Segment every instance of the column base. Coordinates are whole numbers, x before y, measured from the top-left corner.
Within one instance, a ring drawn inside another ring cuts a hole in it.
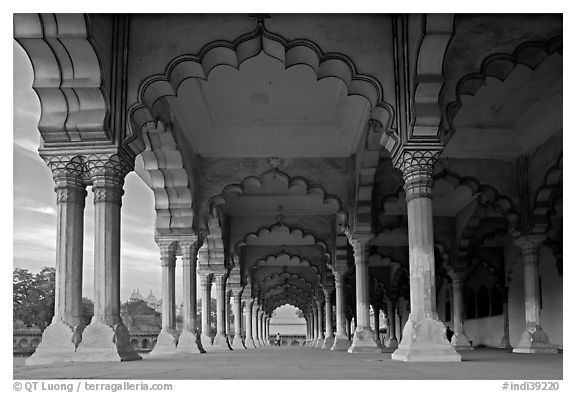
[[[461,357],[447,340],[445,332],[446,330],[444,324],[438,320],[428,317],[417,322],[409,318],[404,327],[402,336],[403,338],[396,351],[390,356],[394,360],[410,362],[461,362]]]
[[[351,344],[351,343],[347,336],[345,335],[339,335],[337,334],[334,339],[334,343],[330,349],[333,351],[346,351],[350,348]]]
[[[354,334],[353,340],[351,345],[348,349],[348,353],[372,353],[381,352],[380,348],[374,339],[373,333],[370,327],[364,327],[359,329],[358,327]]]
[[[42,339],[35,351],[29,358],[25,359],[25,365],[37,365],[71,361],[72,356],[75,354],[77,346],[81,339],[82,331],[84,327],[80,326],[73,328],[57,317],[54,317],[50,325],[44,331],[42,335]]]
[[[526,328],[522,334],[519,342],[513,350],[514,353],[539,353],[543,354],[550,353],[558,353],[558,349],[550,343],[547,334],[542,330],[540,326],[532,326]]]
[[[321,348],[330,350],[331,349],[333,345],[335,340],[333,336],[329,335],[331,336],[327,336],[324,340],[324,342]]]
[[[178,332],[172,329],[162,329],[157,338],[156,343],[153,349],[148,356],[171,355],[176,353],[176,347],[178,343]]]
[[[138,354],[130,343],[130,335],[128,330],[121,320],[118,324],[111,326],[101,320],[93,318],[92,322],[84,329],[82,341],[78,347],[72,361],[86,361],[90,362],[99,361],[119,361],[142,360],[141,356]]]
[[[202,345],[201,340],[197,332],[193,332],[189,330],[183,330],[179,337],[177,346],[175,350],[179,353],[193,354],[206,353],[206,352]]]
[[[256,345],[253,339],[251,338],[246,338],[244,344],[247,349],[254,348],[256,348]]]
[[[474,348],[471,344],[469,339],[464,332],[459,334],[454,333],[452,337],[451,343],[457,351],[468,350],[474,350]]]
[[[324,342],[324,338],[319,338],[316,343],[314,347],[317,348],[322,348]]]
[[[221,350],[232,350],[232,349],[229,343],[228,338],[226,335],[222,334],[217,334],[214,338],[212,346],[210,347],[211,349],[216,351]]]
[[[232,340],[232,349],[246,349],[246,347],[243,342],[242,337],[239,335],[235,335]]]
[[[511,342],[510,344],[509,338],[506,334],[501,340],[500,344],[497,347],[501,349],[512,349]]]
[[[206,350],[210,349],[212,346],[212,339],[210,336],[203,334],[200,335],[201,343],[202,347]]]

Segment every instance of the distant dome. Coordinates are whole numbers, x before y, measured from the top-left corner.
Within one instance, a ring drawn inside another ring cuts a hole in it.
[[[140,293],[138,288],[137,290],[133,291],[133,292],[130,297],[130,300],[144,300],[144,298]]]
[[[153,295],[152,290],[151,290],[149,295],[144,299],[147,303],[152,304],[159,304],[159,300]]]

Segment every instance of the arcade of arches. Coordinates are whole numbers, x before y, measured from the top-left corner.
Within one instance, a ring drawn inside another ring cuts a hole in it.
[[[14,16],[14,37],[30,57],[42,112],[38,127],[42,140],[39,153],[52,170],[57,198],[57,277],[55,317],[27,365],[65,361],[138,360],[120,315],[120,223],[124,176],[134,170],[155,193],[155,233],[162,270],[162,329],[151,355],[236,350],[269,345],[269,323],[273,310],[287,303],[301,309],[306,321],[306,345],[331,351],[365,352],[392,351],[392,360],[460,362],[460,352],[479,346],[508,348],[519,353],[557,353],[562,344],[562,15],[401,15],[130,15],[18,14]],[[81,324],[83,222],[87,186],[95,192],[94,318],[88,326]],[[210,302],[203,302],[200,321],[195,317],[197,284],[206,297],[216,287],[217,336],[209,337]],[[184,285],[183,328],[175,330],[175,286]],[[234,331],[228,331],[226,303],[233,300]],[[184,282],[175,283],[176,257],[183,267]],[[446,325],[455,332],[449,343]],[[370,309],[378,317],[370,326]],[[381,338],[378,325],[388,327]]]

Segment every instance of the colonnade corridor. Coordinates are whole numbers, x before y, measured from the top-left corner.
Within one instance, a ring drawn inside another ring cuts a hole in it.
[[[42,141],[37,151],[51,187],[53,222],[44,232],[54,234],[55,295],[54,316],[34,353],[24,361],[15,360],[14,378],[281,379],[562,379],[563,339],[563,14],[421,14],[205,14],[14,14],[14,39],[29,58],[42,113],[37,127]],[[121,313],[121,296],[144,281],[154,275],[161,297],[153,332],[158,335],[150,354],[131,344],[136,330]],[[275,311],[286,304],[297,309],[304,345],[273,347]],[[83,315],[84,280],[93,282],[93,315],[89,321]],[[142,206],[141,215],[155,220],[127,231],[133,206]],[[93,236],[93,264],[87,262],[83,245]],[[125,180],[135,173],[143,189],[135,192]],[[143,193],[151,196],[149,205],[140,204]],[[149,253],[139,252],[146,242]]]
[[[352,354],[302,346],[269,347],[200,354],[183,354],[154,357],[143,355],[143,361],[117,363],[107,362],[55,364],[43,366],[23,366],[22,359],[15,359],[14,379],[50,379],[71,378],[176,380],[219,379],[264,379],[297,380],[318,379],[339,380],[343,379],[360,380],[507,380],[515,379],[546,380],[562,380],[562,354],[550,355],[517,355],[502,349],[479,349],[462,352],[462,363],[407,363],[390,360],[391,353],[370,353]]]

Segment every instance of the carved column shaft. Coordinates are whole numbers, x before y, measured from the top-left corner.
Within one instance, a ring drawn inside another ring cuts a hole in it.
[[[242,298],[242,295],[240,291],[233,293],[234,322],[234,336],[235,334],[234,340],[236,340],[236,337],[241,337],[241,322],[242,314],[241,310],[242,306],[241,302]]]
[[[404,175],[408,217],[409,239],[410,285],[410,294],[411,314],[418,320],[430,316],[436,319],[435,272],[433,241],[432,183],[433,185],[432,173],[433,169],[432,162],[422,165],[414,165],[404,169]]]
[[[256,301],[253,302],[252,315],[252,319],[251,323],[252,327],[252,338],[255,344],[258,342],[258,313],[259,307]]]
[[[453,314],[454,334],[462,334],[464,330],[463,327],[463,300],[464,296],[463,291],[464,277],[460,275],[452,277],[453,301]]]
[[[249,299],[246,302],[244,312],[245,310],[245,327],[246,331],[245,333],[246,337],[245,338],[247,348],[250,343],[253,348],[253,339],[254,335],[253,330],[253,313],[252,315],[253,309],[253,300]]]
[[[368,275],[367,240],[368,239],[353,239],[352,244],[354,251],[354,255],[356,274],[356,317],[356,330],[370,329],[370,313]]]
[[[334,273],[335,280],[336,296],[336,334],[340,336],[346,335],[346,327],[345,304],[343,276],[339,273]]]
[[[217,335],[226,335],[226,326],[225,319],[226,321],[225,298],[226,298],[225,291],[225,275],[221,274],[217,275],[214,275],[216,295],[216,317],[217,331]]]
[[[57,197],[57,231],[55,305],[54,316],[72,327],[83,325],[82,314],[82,290],[83,256],[84,211],[87,192],[81,175],[70,173],[53,177],[56,183],[55,190]]]
[[[196,264],[197,260],[196,255],[196,249],[194,245],[190,244],[181,244],[182,252],[183,280],[183,304],[184,308],[183,317],[183,330],[187,330],[193,332],[197,332],[197,318],[196,314],[197,304],[197,283]]]
[[[396,316],[395,309],[394,305],[392,301],[388,301],[387,306],[388,327],[388,331],[387,336],[388,334],[389,341],[396,340]]]
[[[162,329],[172,331],[176,329],[175,320],[175,313],[176,309],[175,304],[175,266],[176,258],[174,249],[171,247],[161,247],[162,284]]]
[[[120,323],[120,269],[121,209],[124,178],[114,172],[99,172],[91,176],[93,185],[94,201],[95,226],[94,257],[94,319],[98,319],[110,326]]]
[[[201,317],[202,321],[202,333],[205,337],[210,335],[210,325],[211,291],[211,276],[208,274],[202,274],[200,282],[201,283],[202,299],[202,313]]]
[[[334,332],[333,333],[332,318],[332,302],[331,297],[332,291],[328,291],[323,292],[325,293],[325,321],[326,337],[332,337]]]

